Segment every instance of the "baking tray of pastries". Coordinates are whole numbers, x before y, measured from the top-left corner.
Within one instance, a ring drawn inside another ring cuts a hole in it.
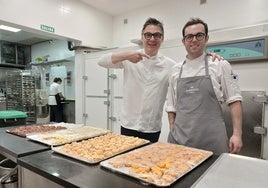
[[[27,135],[36,133],[52,131],[64,129],[67,129],[67,127],[66,127],[61,124],[62,125],[54,124],[47,124],[43,125],[25,125],[17,127],[11,128],[5,131],[7,132],[14,135],[22,137],[26,137]]]
[[[75,127],[51,132],[32,134],[27,136],[28,139],[42,143],[51,146],[57,146],[72,142],[90,138],[106,134],[110,132],[109,130],[99,128],[90,126],[82,126],[78,127]]]
[[[151,184],[162,187],[169,186],[199,165],[208,158],[214,154],[210,151],[202,150],[183,146],[174,144],[158,142],[131,151],[114,157],[110,159],[101,162],[100,165],[103,167],[115,172],[121,173],[130,176],[139,180],[144,184]]]
[[[57,153],[91,164],[96,164],[104,160],[119,154],[130,150],[144,145],[149,143],[149,141],[144,139],[112,133],[107,134],[78,142],[74,142],[60,146],[56,147],[52,147],[52,150]]]

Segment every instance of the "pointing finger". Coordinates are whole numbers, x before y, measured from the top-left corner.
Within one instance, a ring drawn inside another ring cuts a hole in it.
[[[140,53],[141,57],[150,58],[150,56],[144,53]]]

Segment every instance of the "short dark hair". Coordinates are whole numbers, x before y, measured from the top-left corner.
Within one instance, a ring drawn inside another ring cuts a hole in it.
[[[148,18],[144,24],[142,29],[142,33],[143,33],[145,29],[148,25],[152,25],[159,26],[162,32],[162,35],[164,35],[164,32],[163,23],[158,20],[154,18],[150,18],[152,17]]]
[[[184,26],[182,32],[183,38],[185,35],[185,31],[186,27],[193,25],[200,24],[202,24],[204,26],[205,30],[205,33],[207,36],[208,32],[208,26],[204,21],[199,18],[191,18]]]
[[[58,81],[62,82],[62,79],[57,77],[55,78],[54,78],[53,82],[57,83]]]

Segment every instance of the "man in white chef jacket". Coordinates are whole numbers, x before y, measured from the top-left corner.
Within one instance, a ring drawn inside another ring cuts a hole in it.
[[[230,64],[226,61],[212,61],[210,57],[205,53],[205,46],[209,39],[208,32],[208,25],[198,18],[192,19],[186,23],[182,31],[183,37],[182,41],[188,53],[184,62],[174,66],[169,82],[167,106],[166,110],[168,113],[170,128],[170,132],[168,138],[168,142],[212,151],[216,154],[220,154],[226,152],[235,153],[239,153],[242,147],[242,98],[237,81],[237,76],[232,71]],[[230,108],[233,127],[233,133],[228,141],[226,129],[220,104],[222,102],[226,102]]]
[[[165,56],[158,53],[158,51],[164,39],[164,31],[163,24],[155,18],[148,18],[143,26],[141,34],[141,39],[144,49],[133,51],[125,51],[117,53],[109,53],[100,58],[98,64],[106,68],[119,68],[124,69],[123,100],[123,106],[121,118],[121,134],[131,136],[135,136],[149,140],[152,142],[158,141],[162,124],[162,118],[163,106],[166,98],[168,83],[168,79],[171,69],[175,65],[175,61]]]

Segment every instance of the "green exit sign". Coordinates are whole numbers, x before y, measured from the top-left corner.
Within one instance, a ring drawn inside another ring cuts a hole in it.
[[[56,32],[54,31],[56,30],[52,27],[44,25],[41,24],[40,27],[41,30],[46,31],[52,33]]]

